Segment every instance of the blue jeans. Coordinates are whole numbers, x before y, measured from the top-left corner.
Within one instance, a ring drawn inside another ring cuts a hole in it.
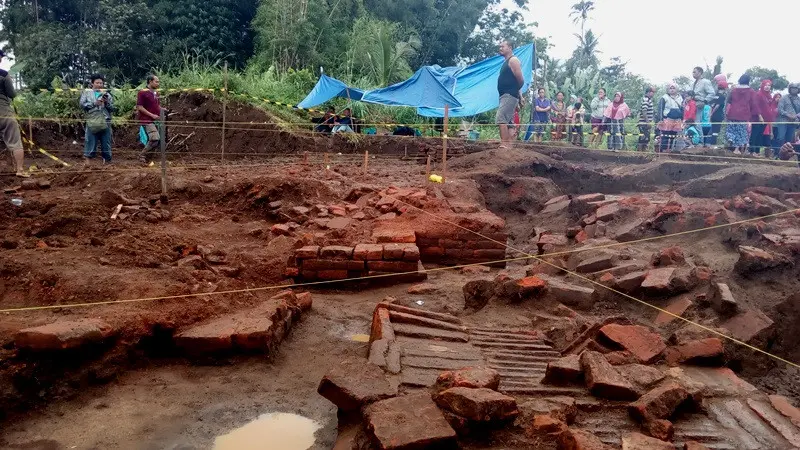
[[[85,140],[84,157],[89,158],[95,158],[97,154],[97,145],[99,140],[102,157],[105,162],[110,162],[112,158],[111,142],[112,138],[111,126],[109,125],[105,131],[97,133],[91,133],[87,125],[85,132]]]
[[[775,132],[773,143],[774,154],[777,155],[781,147],[787,142],[793,142],[794,140],[795,133],[798,127],[798,124],[782,123],[774,126]]]

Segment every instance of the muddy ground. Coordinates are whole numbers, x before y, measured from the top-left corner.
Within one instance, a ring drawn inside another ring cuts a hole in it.
[[[336,438],[336,408],[315,392],[327,368],[348,356],[366,356],[367,346],[356,335],[368,334],[373,307],[386,296],[421,302],[418,307],[461,316],[466,323],[546,329],[553,326],[540,316],[537,306],[493,304],[473,314],[464,310],[463,284],[477,275],[456,270],[432,273],[429,280],[438,290],[418,297],[407,294],[408,284],[380,287],[359,285],[340,290],[313,288],[314,306],[273,357],[243,356],[196,363],[179,356],[166,339],[177,329],[260,303],[277,290],[256,289],[288,283],[284,273],[293,250],[301,245],[367,242],[380,212],[376,211],[344,230],[330,230],[308,221],[290,236],[276,236],[271,227],[289,219],[273,212],[268,203],[282,201],[281,210],[354,202],[360,195],[392,186],[424,188],[431,196],[478,204],[506,219],[512,248],[536,254],[536,237],[546,230],[563,233],[569,223],[557,223],[537,215],[551,197],[599,192],[644,197],[654,202],[677,193],[685,199],[730,199],[755,185],[800,193],[797,168],[715,158],[658,158],[567,149],[525,148],[505,151],[476,145],[458,147],[449,165],[450,177],[443,186],[425,182],[423,159],[405,159],[409,141],[389,139],[354,144],[335,139],[297,135],[271,128],[261,136],[249,130],[229,130],[228,149],[236,155],[227,167],[205,153],[219,152],[217,129],[184,133],[170,157],[168,204],[160,203],[160,171],[134,162],[135,136],[122,132],[115,166],[80,165],[72,130],[38,129],[39,143],[75,166],[63,169],[55,162],[38,156],[36,184],[23,187],[15,177],[0,176],[2,188],[19,188],[3,195],[0,210],[0,309],[184,296],[110,305],[3,312],[0,316],[0,393],[5,407],[0,442],[3,448],[209,448],[214,438],[269,412],[293,412],[320,422],[316,448],[331,448]],[[730,283],[744,305],[773,313],[773,308],[800,287],[796,270],[745,277],[733,275],[737,252],[718,230],[634,245],[631,251],[642,258],[672,244],[685,248],[688,259],[699,261]],[[23,328],[82,317],[102,318],[120,332],[112,347],[45,360],[32,360],[14,349],[13,334]],[[753,364],[736,367],[745,378],[765,390],[800,400],[800,376],[794,368],[756,357]],[[597,303],[586,318],[623,314],[641,323],[652,323],[656,311],[618,298]],[[172,100],[181,120],[219,121],[217,106],[195,95]],[[790,360],[800,356],[789,340],[773,342],[773,351]],[[243,106],[231,114],[241,122],[270,118]],[[181,265],[191,255],[215,256],[221,264]],[[410,155],[438,153],[437,141],[414,145]],[[360,153],[366,145],[375,156],[365,176]],[[525,276],[527,260],[509,264],[508,274]],[[117,204],[126,204],[124,219],[109,219]],[[796,217],[776,219],[782,227],[797,226]],[[280,158],[251,155],[282,153]],[[22,206],[12,205],[11,198],[23,200]],[[311,151],[308,165],[301,155]]]

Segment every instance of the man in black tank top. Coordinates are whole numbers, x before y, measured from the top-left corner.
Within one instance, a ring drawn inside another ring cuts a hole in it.
[[[524,83],[524,78],[521,67],[521,62],[513,53],[513,46],[507,39],[500,43],[499,52],[505,59],[498,78],[498,93],[500,98],[500,102],[496,118],[496,122],[499,126],[501,139],[501,148],[508,148],[513,136],[509,125],[513,126],[515,111],[521,97],[521,89]]]

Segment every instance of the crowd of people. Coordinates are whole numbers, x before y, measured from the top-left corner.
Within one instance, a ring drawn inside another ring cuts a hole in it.
[[[559,91],[551,101],[544,88],[539,88],[532,104],[532,120],[524,139],[542,143],[546,134],[554,141],[567,141],[576,145],[584,146],[584,127],[590,128],[589,145],[600,146],[605,138],[609,150],[622,150],[625,146],[625,135],[638,134],[637,150],[646,150],[654,140],[656,152],[679,150],[694,146],[710,147],[719,145],[724,124],[724,138],[728,149],[735,154],[748,153],[755,157],[777,157],[782,146],[788,142],[794,145],[800,144],[797,132],[800,125],[800,84],[790,84],[786,96],[772,92],[772,80],[762,80],[759,90],[750,88],[751,77],[745,74],[731,87],[724,75],[717,75],[713,79],[704,78],[704,69],[697,67],[693,70],[694,83],[691,90],[680,92],[676,83],[669,83],[666,94],[655,100],[656,88],[651,85],[645,88],[637,116],[637,132],[626,133],[624,122],[634,114],[625,101],[625,93],[616,91],[611,98],[603,87],[590,102],[573,95],[567,104],[565,93]]]

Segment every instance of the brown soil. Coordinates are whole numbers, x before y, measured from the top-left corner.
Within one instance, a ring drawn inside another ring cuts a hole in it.
[[[224,168],[210,155],[219,153],[220,130],[176,127],[171,134],[180,145],[170,149],[169,204],[159,204],[160,171],[137,166],[131,152],[138,148],[133,128],[117,133],[118,162],[110,169],[100,166],[63,168],[41,156],[35,159],[50,187],[3,195],[0,210],[0,309],[235,291],[282,284],[291,252],[298,245],[366,242],[375,226],[403,226],[410,221],[437,221],[429,215],[407,214],[395,222],[381,224],[368,218],[344,232],[327,231],[308,221],[291,237],[274,237],[270,226],[287,219],[270,214],[266,203],[281,200],[285,207],[353,203],[360,195],[394,186],[424,188],[431,198],[477,204],[506,219],[513,247],[536,254],[534,238],[544,229],[563,234],[563,225],[580,217],[557,221],[538,215],[545,202],[558,195],[598,192],[642,196],[656,201],[675,191],[687,199],[708,198],[728,199],[755,185],[797,192],[800,188],[795,169],[714,161],[653,160],[639,155],[600,156],[586,151],[539,149],[501,151],[490,146],[452,144],[454,158],[450,163],[451,179],[443,187],[424,182],[424,162],[403,160],[399,156],[440,152],[439,142],[377,137],[351,142],[345,139],[296,135],[271,126],[263,131],[227,130],[226,149],[237,162]],[[314,291],[314,309],[272,358],[228,358],[209,366],[196,366],[177,356],[169,345],[171,333],[190,324],[255,305],[271,295],[268,290],[86,307],[11,312],[0,315],[0,394],[6,414],[0,444],[4,448],[125,448],[136,442],[138,448],[206,448],[217,437],[265,413],[278,411],[302,414],[323,424],[315,447],[330,448],[336,437],[336,408],[316,394],[316,386],[328,368],[347,356],[366,356],[367,345],[352,340],[352,335],[368,333],[373,306],[388,294],[430,310],[460,315],[467,323],[551,330],[565,323],[543,312],[540,304],[493,304],[474,314],[465,313],[461,288],[468,279],[492,278],[498,273],[471,275],[453,271],[432,273],[430,281],[440,289],[431,295],[407,296],[407,285]],[[638,244],[628,250],[632,258],[646,260],[659,249],[671,245],[683,246],[690,260],[706,265],[728,284],[744,307],[760,308],[777,320],[776,306],[800,287],[796,270],[743,278],[732,271],[738,255],[718,231]],[[30,358],[14,349],[13,334],[20,329],[69,318],[101,318],[122,332],[111,346],[45,360]],[[762,357],[735,368],[761,388],[800,399],[800,377],[796,370]],[[171,121],[221,121],[221,105],[197,93],[171,97],[169,105],[177,114]],[[77,162],[76,130],[47,127],[33,130],[38,144],[71,162]],[[649,325],[657,313],[642,305],[611,297],[599,302],[586,318],[600,318],[620,314]],[[115,204],[129,198],[163,217],[149,222],[144,216],[110,221]],[[239,270],[235,274],[212,267],[178,266],[181,258],[206,251],[225,256],[225,267]],[[255,108],[232,104],[226,118],[233,122],[275,122],[270,116]],[[771,342],[770,350],[788,358],[796,357],[795,340]],[[320,155],[304,166],[300,154],[330,151],[331,170],[325,170]],[[369,175],[362,175],[361,156],[346,156],[366,150],[381,157],[370,161]],[[525,262],[511,264],[506,272],[513,277],[525,275]],[[769,222],[783,228],[800,226],[796,217]],[[18,179],[0,175],[1,187],[17,187]],[[713,318],[700,311],[689,317],[700,322]],[[256,157],[252,154],[285,154],[282,158]],[[11,205],[11,197],[24,200],[21,207]]]

